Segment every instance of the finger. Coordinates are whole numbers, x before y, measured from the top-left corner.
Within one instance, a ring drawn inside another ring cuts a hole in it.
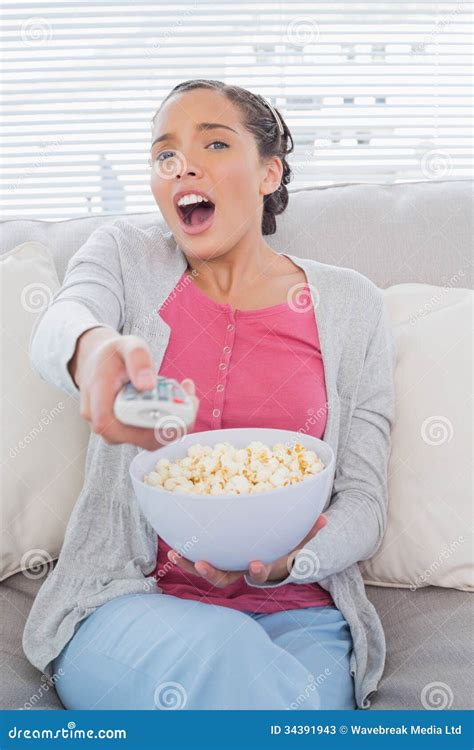
[[[199,572],[195,568],[195,566],[193,562],[183,557],[174,551],[169,550],[168,554],[168,558],[178,567],[185,572],[196,577],[200,576]]]
[[[195,563],[194,565],[196,572],[214,585],[225,585],[224,582],[226,579],[226,573],[216,568],[206,561],[200,560]]]
[[[115,417],[113,409],[115,398],[122,386],[120,375],[116,372],[105,377],[97,377],[91,388],[90,392],[89,405],[93,430],[105,437],[116,433],[119,429],[121,424]]]
[[[325,515],[321,514],[316,521],[314,528],[319,531],[321,529],[325,526],[327,525],[328,521],[327,517]]]
[[[90,420],[94,431],[102,437],[109,444],[132,444],[149,451],[155,451],[164,444],[158,441],[154,429],[129,426],[119,421],[115,416],[113,409],[115,398],[123,384],[119,378],[114,381],[105,383],[97,382],[90,392]]]
[[[195,424],[200,402],[199,398],[196,396],[195,385],[194,381],[190,378],[186,378],[181,381],[181,385],[188,395],[190,395],[193,405],[195,416],[192,422],[187,425],[187,429],[192,430]]]
[[[181,385],[186,392],[191,396],[195,396],[196,393],[195,384],[193,380],[189,378],[186,378],[181,381]]]
[[[196,423],[199,407],[199,399],[195,396],[191,396],[192,402],[193,402],[194,416],[192,420],[189,424],[187,424],[186,428],[189,432],[193,431]]]
[[[263,564],[261,561],[258,560],[249,562],[249,575],[252,581],[259,583],[263,583],[267,580],[270,570],[270,566]]]
[[[195,569],[193,562],[182,556],[175,550],[169,550],[167,555],[169,560],[183,570],[188,573],[195,576],[198,574]]]
[[[122,339],[121,349],[126,369],[132,383],[137,390],[145,390],[154,388],[156,384],[156,370],[148,346],[143,340],[136,336],[129,336]]]
[[[91,417],[90,406],[90,401],[88,391],[86,388],[85,390],[80,392],[80,414],[81,418],[86,419],[84,420],[90,421]]]
[[[328,522],[326,517],[321,514],[316,520],[308,533],[300,543],[300,545],[305,543],[313,538]]]
[[[242,574],[242,572],[235,572],[223,571],[216,568],[206,561],[200,560],[196,562],[194,567],[199,574],[213,585],[222,588],[237,580]]]

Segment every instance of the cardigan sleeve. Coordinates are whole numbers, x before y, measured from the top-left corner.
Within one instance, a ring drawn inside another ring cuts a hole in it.
[[[68,370],[68,364],[74,353],[77,339],[85,331],[98,326],[109,327],[117,332],[124,324],[124,289],[117,243],[112,233],[105,227],[98,227],[90,236],[86,242],[69,261],[62,286],[54,295],[50,304],[35,323],[29,340],[29,354],[32,367],[43,380],[55,385],[67,393],[78,398],[79,391]]]
[[[324,512],[328,522],[295,556],[290,574],[282,581],[256,584],[245,574],[247,584],[258,587],[276,587],[290,583],[312,583],[337,573],[355,563],[372,557],[381,544],[386,527],[388,496],[387,478],[391,430],[395,420],[395,392],[394,375],[396,360],[396,344],[384,300],[381,294],[382,308],[368,345],[345,449],[337,464],[330,504]]]

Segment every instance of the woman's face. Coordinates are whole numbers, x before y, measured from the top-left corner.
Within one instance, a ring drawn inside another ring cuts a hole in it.
[[[151,191],[165,220],[184,253],[204,260],[221,256],[238,243],[243,236],[249,233],[260,238],[263,197],[277,188],[281,178],[281,161],[275,156],[265,164],[261,164],[254,136],[244,128],[238,108],[223,95],[218,92],[205,89],[197,89],[171,97],[156,116],[153,126],[151,154]],[[209,200],[178,206],[177,201],[193,193]]]

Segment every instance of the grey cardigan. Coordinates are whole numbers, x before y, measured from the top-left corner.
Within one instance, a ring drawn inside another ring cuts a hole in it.
[[[283,582],[254,584],[246,576],[247,584],[274,587],[288,583],[317,582],[328,591],[350,627],[353,643],[350,665],[358,708],[368,708],[383,672],[385,657],[385,637],[378,614],[367,598],[358,562],[370,558],[380,546],[387,520],[387,474],[391,430],[395,415],[394,370],[397,350],[380,288],[357,271],[285,254],[305,271],[317,320],[328,398],[328,418],[323,439],[333,447],[337,461],[332,493],[324,511],[329,523],[300,551],[291,574]],[[118,596],[134,593],[161,594],[152,573],[157,559],[157,535],[139,510],[128,473],[129,463],[141,448],[127,444],[109,446],[100,436],[91,432],[86,459],[84,485],[70,517],[58,562],[39,590],[24,628],[23,647],[29,662],[52,678],[52,661],[72,637],[78,624],[104,603]],[[31,363],[39,376],[79,400],[79,392],[66,368],[80,334],[93,326],[104,325],[122,333],[139,335],[148,342],[158,370],[170,337],[170,327],[155,313],[176,285],[188,262],[171,234],[164,231],[158,222],[143,230],[120,218],[95,230],[69,262],[63,284],[36,323],[30,342]],[[301,574],[306,552],[316,561],[304,579]]]

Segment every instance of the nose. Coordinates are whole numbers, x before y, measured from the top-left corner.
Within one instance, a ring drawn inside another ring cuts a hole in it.
[[[197,177],[200,173],[199,168],[193,166],[191,167],[187,165],[183,165],[183,168],[178,170],[176,175],[177,179],[181,179],[182,177],[189,176]]]
[[[197,177],[201,177],[203,173],[200,167],[189,157],[181,153],[181,157],[176,174],[177,180],[188,176]]]

